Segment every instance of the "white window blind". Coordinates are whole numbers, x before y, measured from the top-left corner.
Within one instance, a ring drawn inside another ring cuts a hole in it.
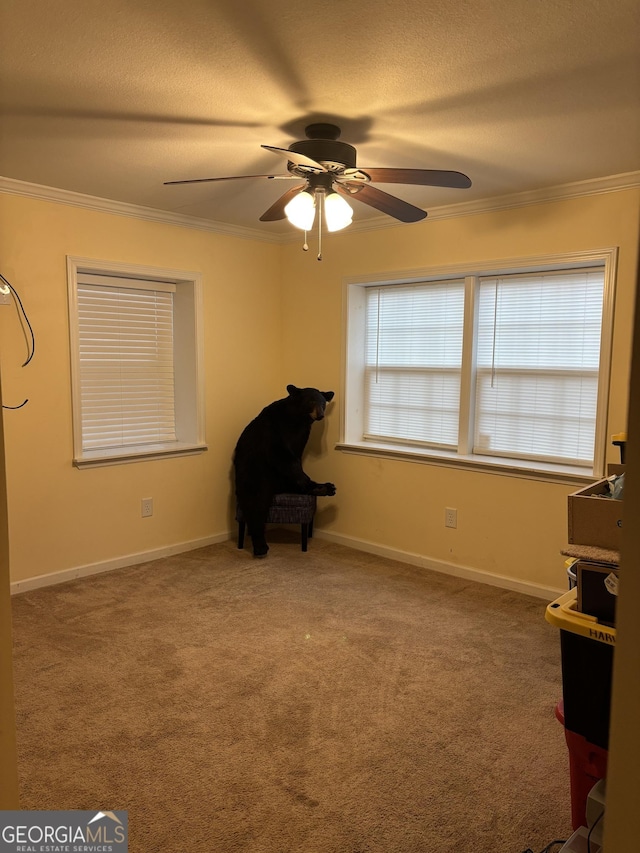
[[[176,440],[174,392],[174,365],[173,304],[175,285],[165,282],[153,282],[82,273],[78,277],[77,294],[78,314],[80,412],[83,450],[89,450],[157,444]]]
[[[457,446],[464,312],[464,281],[452,281],[424,283],[408,286],[368,287],[366,297],[365,366],[365,396],[366,404],[364,437],[447,447]]]
[[[581,271],[558,272],[481,278],[478,309],[474,447],[476,453],[589,466],[593,465],[603,303],[604,273],[601,268]]]

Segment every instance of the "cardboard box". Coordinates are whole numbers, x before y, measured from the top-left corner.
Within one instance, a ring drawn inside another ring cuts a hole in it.
[[[618,475],[622,475],[625,471],[625,465],[621,464],[609,463],[607,466],[607,476]]]
[[[616,551],[620,551],[623,508],[624,502],[604,496],[609,494],[607,478],[605,478],[569,495],[568,500],[568,540],[570,544],[589,545]]]

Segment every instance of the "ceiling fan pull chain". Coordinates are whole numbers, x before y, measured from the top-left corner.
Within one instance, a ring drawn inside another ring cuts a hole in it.
[[[307,240],[307,232],[305,229],[304,234],[304,236],[303,251],[307,252],[309,248]]]
[[[320,261],[322,260],[322,217],[324,197],[323,193],[316,193],[318,213],[318,251],[317,260]]]

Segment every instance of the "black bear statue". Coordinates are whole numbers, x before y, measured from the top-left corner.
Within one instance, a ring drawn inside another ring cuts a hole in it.
[[[307,494],[330,497],[337,492],[333,483],[316,483],[305,474],[302,465],[302,457],[313,423],[324,419],[326,406],[334,397],[334,391],[323,392],[313,388],[299,388],[290,384],[287,388],[288,396],[269,404],[244,429],[237,443],[234,454],[236,497],[245,519],[252,542],[254,557],[264,557],[268,551],[265,535],[265,526],[268,513],[274,495],[282,493]]]

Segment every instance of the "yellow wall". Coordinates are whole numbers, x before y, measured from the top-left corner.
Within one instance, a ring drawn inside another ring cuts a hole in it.
[[[31,364],[22,369],[27,347],[13,307],[0,310],[0,355],[5,402],[12,405],[30,398],[23,410],[4,412],[6,442],[12,580],[18,581],[226,534],[234,528],[231,507],[231,454],[240,429],[268,402],[283,395],[285,384],[313,385],[338,394],[326,422],[315,427],[305,467],[315,478],[337,482],[338,496],[322,501],[317,528],[344,541],[441,565],[468,568],[544,588],[565,588],[567,579],[560,551],[566,544],[566,496],[575,487],[421,464],[362,457],[335,451],[343,402],[343,278],[373,273],[615,247],[620,247],[609,432],[625,429],[638,231],[638,191],[630,190],[515,209],[326,237],[322,263],[296,242],[282,246],[16,196],[0,195],[0,269],[19,291],[36,333],[36,354]],[[201,271],[204,282],[208,452],[198,456],[84,470],[73,469],[66,266],[66,255]],[[458,508],[458,530],[444,529],[444,506]],[[154,497],[154,517],[140,518],[140,498]]]
[[[343,405],[342,326],[344,277],[486,261],[619,247],[611,392],[608,434],[625,430],[638,236],[638,190],[630,190],[483,214],[431,221],[376,231],[330,235],[324,241],[322,262],[315,260],[313,244],[305,254],[297,241],[284,247],[284,365],[295,365],[296,373],[337,392],[336,401],[326,423],[323,440],[329,449],[327,457],[310,459],[308,467],[315,479],[335,481],[339,493],[319,511],[318,526],[341,541],[355,540],[396,552],[469,568],[548,588],[566,588],[566,573],[560,552],[567,544],[567,494],[577,486],[554,484],[428,465],[350,455],[334,449],[339,439],[339,407]],[[458,529],[444,528],[444,507],[458,508]],[[609,447],[609,461],[619,461],[617,448]]]
[[[9,195],[0,195],[0,270],[18,291],[36,334],[36,354],[29,366],[21,368],[28,349],[14,307],[0,309],[0,357],[5,405],[16,405],[27,397],[30,403],[17,411],[4,411],[10,536],[11,580],[16,581],[224,534],[230,529],[231,457],[238,433],[263,405],[281,394],[281,339],[280,246]],[[205,341],[207,452],[197,456],[81,470],[72,467],[72,433],[66,263],[66,255],[196,271],[203,273]],[[141,519],[140,502],[142,497],[154,497],[154,517]]]

